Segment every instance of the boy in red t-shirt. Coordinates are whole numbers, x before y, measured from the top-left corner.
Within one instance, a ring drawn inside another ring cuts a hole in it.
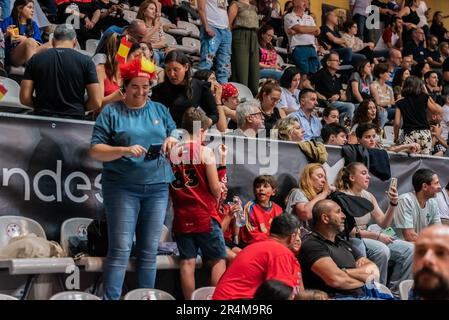
[[[202,145],[209,124],[209,120],[202,110],[195,108],[189,108],[184,114],[182,120],[182,126],[189,134],[188,139],[174,147],[170,155],[173,170],[176,180],[171,183],[170,193],[172,197],[174,216],[173,229],[180,255],[180,267],[181,285],[185,299],[190,299],[192,293],[195,289],[195,273],[196,259],[200,249],[204,265],[211,265],[211,285],[215,286],[226,268],[225,260],[226,252],[224,240],[217,209],[217,201],[221,194],[221,188],[213,150]],[[194,126],[200,122],[199,132],[194,132]]]
[[[282,207],[271,201],[271,197],[275,195],[277,183],[274,177],[270,175],[262,175],[257,177],[256,177],[253,183],[253,188],[256,199],[248,202],[245,206],[244,211],[246,219],[246,226],[240,228],[240,238],[243,246],[259,241],[267,239],[270,232],[270,228],[272,220],[283,212]]]

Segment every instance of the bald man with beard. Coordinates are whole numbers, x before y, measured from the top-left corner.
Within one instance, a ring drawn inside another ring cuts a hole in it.
[[[413,294],[415,299],[430,300],[449,300],[449,226],[439,225],[434,225],[422,230],[415,243],[414,266],[413,264],[414,285]]]

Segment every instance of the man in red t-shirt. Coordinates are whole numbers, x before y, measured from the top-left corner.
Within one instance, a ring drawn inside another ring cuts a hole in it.
[[[275,279],[283,282],[294,289],[295,294],[303,290],[303,287],[300,267],[297,259],[295,255],[299,251],[301,243],[299,230],[300,224],[298,220],[294,215],[287,214],[283,214],[273,219],[269,238],[263,241],[257,242],[248,246],[239,253],[231,265],[223,275],[216,287],[213,297],[214,300],[252,299],[258,287],[266,280]]]

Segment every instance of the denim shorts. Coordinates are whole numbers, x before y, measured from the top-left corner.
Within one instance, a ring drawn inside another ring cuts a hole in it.
[[[191,259],[196,258],[200,249],[203,261],[208,261],[226,259],[226,251],[223,232],[219,223],[215,219],[211,219],[212,221],[211,231],[207,233],[176,234],[176,241],[181,259]]]

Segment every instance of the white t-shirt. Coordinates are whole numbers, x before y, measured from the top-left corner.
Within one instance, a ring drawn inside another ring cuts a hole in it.
[[[442,109],[443,109],[443,113],[441,122],[440,123],[442,129],[442,133],[441,134],[443,138],[443,139],[447,140],[449,131],[449,125],[448,127],[449,117],[449,105],[444,105]]]
[[[436,199],[439,208],[440,218],[449,219],[449,197],[448,192],[444,187],[443,190],[437,194]]]
[[[378,41],[374,49],[374,51],[386,50],[390,50],[389,49],[383,38],[383,36],[381,36]],[[394,48],[399,39],[399,35],[397,33],[394,33],[392,34],[391,43]]]
[[[305,26],[316,26],[314,19],[311,16],[304,13],[302,17],[298,16],[294,11],[284,16],[284,28],[287,30],[291,28],[296,25]],[[290,48],[293,50],[294,47],[300,45],[315,45],[315,36],[310,34],[296,34],[289,37]]]
[[[404,239],[402,232],[402,229],[412,229],[417,233],[421,232],[426,227],[433,224],[440,224],[441,222],[438,206],[436,199],[428,199],[424,208],[420,208],[418,201],[414,192],[410,192],[402,195],[399,198],[398,206],[394,216],[394,228],[399,238]]]
[[[206,13],[208,24],[213,27],[220,29],[227,29],[229,26],[229,22],[227,12],[227,4],[228,6],[227,0],[207,0],[206,7]]]
[[[354,6],[353,9],[353,16],[357,14],[361,15],[362,16],[368,17],[368,13],[366,13],[366,8],[371,5],[372,0],[350,0],[350,5]]]
[[[417,9],[416,10],[417,14],[420,19],[420,21],[418,25],[416,25],[420,28],[421,28],[426,25],[428,25],[426,15],[425,17],[425,13],[428,9],[427,5],[426,5],[425,1],[420,1],[420,3]]]
[[[300,107],[299,100],[299,95],[300,91],[299,89],[295,89],[293,94],[287,89],[282,87],[281,89],[282,93],[281,94],[281,98],[277,105],[278,109],[290,108],[294,108],[296,112]]]

